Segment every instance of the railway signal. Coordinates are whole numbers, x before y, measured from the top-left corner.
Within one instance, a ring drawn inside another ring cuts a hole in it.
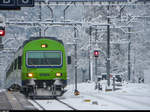
[[[0,14],[0,51],[3,50],[4,46],[2,43],[2,37],[5,36],[5,17],[4,16]]]
[[[98,52],[100,51],[96,50],[94,52],[94,56],[97,57],[98,57],[100,53]]]
[[[5,17],[4,16],[0,14],[0,36],[4,36],[5,34]]]
[[[0,50],[3,50],[4,47],[2,43],[2,37],[5,36],[5,28],[4,27],[0,27]]]
[[[0,36],[5,36],[5,28],[4,27],[0,27]]]
[[[94,50],[95,63],[95,75],[97,79],[97,59],[99,55],[100,54],[98,50]]]

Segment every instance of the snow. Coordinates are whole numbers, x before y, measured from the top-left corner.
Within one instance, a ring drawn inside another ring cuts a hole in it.
[[[38,103],[45,108],[47,109],[45,110],[71,110],[71,109],[64,105],[63,105],[59,102],[55,100],[37,100]],[[28,101],[31,102],[36,108],[37,106],[37,109],[41,110],[41,108],[31,100]]]
[[[77,27],[78,31],[77,38],[78,45],[77,46],[77,65],[78,83],[89,79],[88,75],[91,70],[91,79],[94,79],[95,69],[95,64],[93,55],[92,54],[96,44],[101,51],[101,55],[98,60],[98,74],[105,72],[106,56],[105,54],[107,50],[105,43],[107,42],[107,34],[105,30],[107,29],[105,26],[107,22],[108,13],[111,21],[111,25],[110,54],[110,65],[111,67],[110,72],[116,73],[120,73],[127,79],[128,62],[130,61],[131,67],[131,79],[134,82],[138,82],[138,79],[144,77],[144,82],[148,84],[136,84],[131,83],[123,85],[120,90],[106,92],[100,91],[94,89],[95,83],[81,83],[78,85],[78,89],[80,92],[80,96],[74,96],[74,85],[70,85],[67,87],[68,91],[61,97],[63,101],[70,104],[74,107],[80,110],[114,110],[112,109],[122,110],[126,109],[130,110],[139,109],[137,110],[146,109],[150,109],[150,94],[149,96],[150,88],[150,70],[149,65],[150,49],[149,45],[150,41],[149,34],[150,36],[150,19],[146,19],[149,15],[150,7],[147,5],[141,5],[130,7],[130,5],[125,7],[119,6],[115,7],[111,7],[109,12],[105,6],[98,6],[91,5],[90,7],[86,6],[81,6],[81,7],[72,4],[66,11],[64,18],[64,6],[59,5],[57,4],[51,7],[52,12],[50,12],[49,8],[42,4],[41,9],[41,16],[40,14],[40,10],[38,5],[32,8],[23,8],[19,11],[7,11],[1,12],[0,16],[5,16],[7,27],[7,32],[5,38],[3,38],[3,42],[5,50],[1,52],[1,71],[3,71],[1,74],[1,85],[4,85],[5,77],[6,75],[5,70],[10,63],[15,58],[13,53],[15,49],[22,45],[23,41],[28,39],[32,36],[46,35],[57,38],[63,40],[67,50],[66,55],[72,56],[72,64],[68,66],[68,77],[70,78],[68,82],[72,83],[75,77],[74,64],[75,60],[74,55],[74,45],[67,45],[67,43],[73,44],[75,39],[74,36],[74,28],[67,25],[71,24],[76,24],[78,23],[83,25]],[[57,106],[61,104],[52,100],[42,100],[38,102],[43,104],[47,110],[53,109],[56,110],[60,109],[64,110],[69,109],[65,106]],[[131,42],[130,60],[128,60],[128,42]],[[131,28],[130,36],[132,37],[128,41],[129,32],[127,31],[127,27]],[[92,35],[90,35],[89,25],[93,25]],[[94,28],[99,28],[96,40],[96,34]],[[63,25],[62,19],[65,19],[67,26]],[[90,102],[86,102],[83,100],[87,100],[90,99]],[[51,21],[45,21],[48,20],[53,20],[53,25]],[[47,26],[50,29],[46,30]],[[102,25],[99,27],[96,25]],[[42,30],[40,35],[40,29]],[[2,27],[4,25],[1,23]],[[91,68],[89,69],[89,64]],[[47,4],[48,0],[46,0]]]
[[[144,81],[145,83],[149,83],[150,85],[150,67],[148,70],[144,70]]]
[[[100,91],[94,89],[95,83],[82,83],[78,85],[78,90],[80,91],[80,95],[78,96],[74,96],[73,93],[73,89],[74,91],[73,85],[67,87],[68,89],[67,93],[65,93],[63,97],[67,98],[64,100],[65,102],[70,104],[74,107],[79,109],[80,110],[145,110],[150,109],[150,85],[144,84],[133,83],[125,84],[122,86],[120,90],[106,92]],[[85,99],[89,99],[92,101],[90,102],[84,102]],[[98,102],[98,105],[97,105],[91,103],[95,101]]]
[[[4,89],[0,89],[0,93],[1,92],[7,91]]]
[[[91,83],[82,83],[78,84],[78,90],[80,93],[80,95],[76,96],[74,94],[74,85],[68,85],[66,89],[67,89],[67,92],[61,97],[59,97],[60,100],[70,105],[78,110],[150,110],[150,85],[141,83],[124,83],[123,86],[119,87],[119,89],[114,91],[104,91],[96,90],[94,89],[95,85],[95,83],[93,82]],[[61,104],[55,100],[38,100],[39,103],[47,109],[45,110],[71,110],[71,109],[62,104]]]

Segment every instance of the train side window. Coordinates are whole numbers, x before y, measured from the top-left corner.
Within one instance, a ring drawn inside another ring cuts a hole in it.
[[[17,59],[15,59],[14,64],[14,68],[16,71],[17,65]]]
[[[18,69],[21,69],[21,63],[22,65],[21,59],[22,59],[20,55],[18,58]]]
[[[10,74],[13,70],[13,62],[10,67]]]
[[[13,72],[14,68],[14,63],[12,63],[11,66],[11,70],[9,71]]]
[[[67,56],[67,63],[70,64],[71,64],[71,56]]]

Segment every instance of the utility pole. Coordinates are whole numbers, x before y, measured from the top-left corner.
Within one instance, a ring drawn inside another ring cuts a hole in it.
[[[91,81],[91,39],[92,31],[92,27],[90,25],[89,31],[90,35],[89,44],[89,81]]]
[[[97,56],[95,59],[95,75],[97,79]]]
[[[95,32],[95,43],[97,43],[98,37],[98,29],[96,27]]]
[[[39,11],[40,9],[39,16],[39,21],[42,21],[42,11],[41,13],[42,9],[42,5],[41,7],[42,4],[40,0],[39,5]],[[39,37],[40,35],[40,38],[42,34],[42,30],[40,25]]]
[[[80,94],[79,91],[77,90],[77,30],[76,27],[74,27],[74,39],[75,39],[75,44],[74,44],[74,47],[75,47],[75,90],[74,90],[74,93],[75,95],[79,95]],[[76,25],[75,25],[76,26]]]
[[[96,54],[95,55],[95,77],[94,77],[96,81],[97,79],[97,62],[98,58],[97,60],[98,56],[96,56]],[[95,44],[97,44],[97,37],[98,39],[97,35],[97,31],[98,29],[96,27],[95,32]],[[97,53],[98,54],[99,54],[98,50],[97,52],[94,51],[94,53]]]
[[[2,37],[0,35],[0,44],[2,44]]]
[[[109,11],[109,4],[107,7],[108,15],[107,24],[108,22],[107,29],[107,60],[106,58],[107,62],[106,66],[107,76],[107,83],[109,87],[110,85],[110,29],[109,22],[110,24]]]
[[[5,35],[5,17],[1,15],[0,16],[0,50],[1,52],[4,48],[4,46],[2,42],[2,39]],[[3,63],[3,59],[4,58],[0,57],[0,61],[1,65],[0,64],[1,68],[0,81],[0,88],[3,88],[5,83],[4,80],[5,75],[4,74],[2,70]],[[2,52],[1,55],[3,54]]]
[[[128,38],[128,42],[129,40],[128,47],[128,81],[130,81],[131,73],[131,66],[130,57],[130,53],[131,47],[130,49],[131,45],[130,34],[131,28],[128,28],[128,33],[129,31]]]
[[[75,50],[75,90],[77,90],[77,44],[76,43],[74,44]]]

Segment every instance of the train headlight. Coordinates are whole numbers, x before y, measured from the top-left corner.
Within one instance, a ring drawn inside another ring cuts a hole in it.
[[[31,78],[33,77],[33,74],[32,73],[28,73],[28,75],[27,76]]]
[[[58,77],[62,76],[62,73],[56,73],[57,78]]]
[[[42,43],[41,48],[47,48],[47,44],[43,44]]]

